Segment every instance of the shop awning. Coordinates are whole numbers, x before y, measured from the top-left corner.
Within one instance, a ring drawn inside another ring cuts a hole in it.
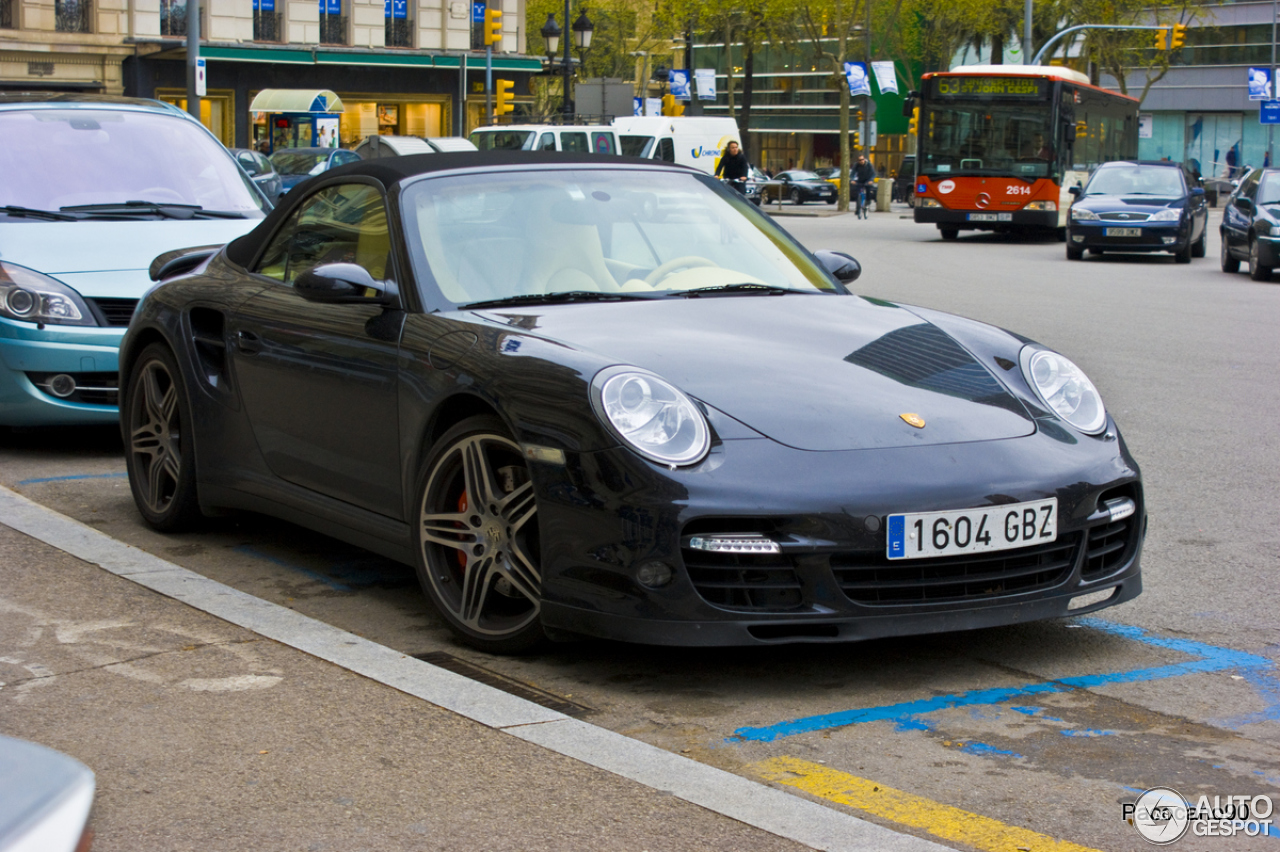
[[[339,97],[332,90],[272,89],[264,89],[256,95],[249,107],[249,112],[292,113],[340,113],[344,111],[344,107]]]

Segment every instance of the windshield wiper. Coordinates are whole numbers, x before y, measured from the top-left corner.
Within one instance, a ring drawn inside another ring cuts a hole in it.
[[[62,211],[116,215],[158,215],[168,218],[184,220],[194,218],[242,219],[247,217],[241,212],[208,210],[199,205],[135,200],[129,200],[123,202],[79,205],[60,207]]]
[[[55,221],[78,221],[79,217],[60,212],[10,205],[5,205],[2,209],[5,214],[15,217],[40,218]]]
[[[724,293],[735,293],[769,295],[780,295],[794,293],[815,294],[819,291],[800,290],[769,285],[750,283],[733,284],[712,286],[692,289],[684,291],[675,291],[673,295],[695,298],[705,295]]]
[[[662,296],[628,292],[568,291],[543,294],[526,294],[462,304],[459,309],[485,308],[507,305],[562,303],[580,301],[624,301],[660,298]]]

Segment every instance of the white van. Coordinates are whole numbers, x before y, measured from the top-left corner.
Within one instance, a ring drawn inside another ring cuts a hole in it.
[[[613,126],[618,133],[622,154],[629,156],[655,159],[693,167],[713,175],[722,154],[729,141],[741,142],[736,120],[728,117],[683,116],[677,117],[653,116],[629,116],[614,119]]]
[[[620,152],[617,135],[612,127],[599,125],[495,125],[474,129],[468,138],[480,150],[504,150],[553,151],[615,155]]]
[[[463,137],[447,137],[425,138],[413,136],[373,135],[362,141],[354,150],[365,160],[425,153],[439,153],[459,151],[473,151],[477,148]]]

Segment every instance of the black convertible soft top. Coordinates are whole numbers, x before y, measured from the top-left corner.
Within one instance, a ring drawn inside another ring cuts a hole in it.
[[[361,176],[374,179],[386,187],[390,187],[409,177],[432,172],[522,166],[570,166],[575,165],[631,168],[650,167],[674,168],[699,173],[695,170],[661,161],[619,156],[502,150],[488,151],[419,154],[357,162],[338,167],[323,173],[320,177],[327,179],[346,176]],[[291,212],[299,199],[295,188],[256,228],[227,245],[226,256],[239,266],[247,267],[269,235],[274,232],[277,224]]]

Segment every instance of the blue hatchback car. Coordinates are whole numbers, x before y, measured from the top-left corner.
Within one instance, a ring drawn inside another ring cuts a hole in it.
[[[254,228],[272,206],[213,135],[186,113],[157,101],[92,95],[0,94],[0,261],[0,426],[112,423],[118,420],[118,346],[139,299],[152,285],[147,270],[156,255],[181,247],[223,244]]]

